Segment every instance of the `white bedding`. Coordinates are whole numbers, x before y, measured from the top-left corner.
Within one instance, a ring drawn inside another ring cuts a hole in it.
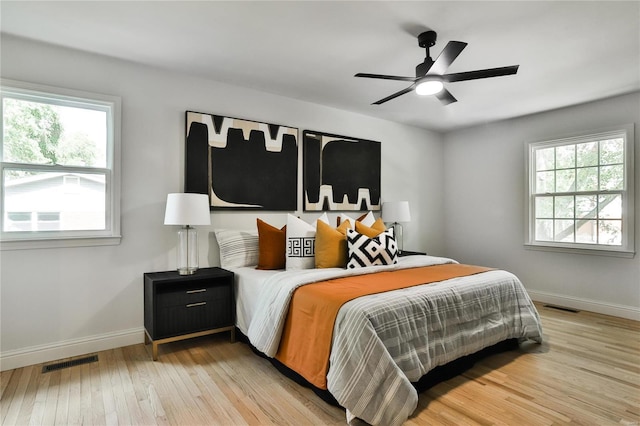
[[[254,266],[248,266],[246,267],[240,267],[226,268],[235,274],[236,315],[236,325],[242,333],[248,336],[249,325],[257,308],[260,292],[266,280],[272,276],[278,274],[286,272],[282,270],[259,270]],[[407,256],[398,259],[400,264],[411,264],[411,259],[417,257],[421,259],[424,256]],[[331,271],[330,276],[337,275],[345,271],[343,268],[328,268],[321,271]],[[382,269],[373,269],[372,272],[377,272]],[[319,271],[314,269],[310,271]]]
[[[258,270],[253,266],[248,267],[228,268],[235,273],[236,316],[236,325],[243,334],[248,335],[249,325],[257,306],[261,289],[264,282],[267,278],[282,271],[276,270]]]
[[[346,408],[348,419],[360,418],[371,424],[400,425],[409,417],[417,405],[417,393],[411,384],[433,368],[510,338],[542,340],[542,332],[538,314],[520,282],[514,275],[504,271],[491,271],[480,274],[358,298],[347,303],[341,308],[336,319],[329,370],[327,377],[328,389],[340,404]],[[427,256],[401,257],[399,264],[348,270],[336,268],[293,271],[249,271],[244,268],[233,270],[238,274],[237,289],[239,327],[257,349],[271,357],[276,354],[293,290],[302,285],[342,276],[456,262],[450,259]],[[240,321],[247,330],[240,327]]]
[[[294,290],[305,284],[341,277],[375,273],[412,267],[426,266],[449,263],[458,263],[451,259],[429,256],[412,256],[404,258],[400,258],[398,263],[390,265],[365,267],[352,269],[336,268],[298,270],[290,271],[281,271],[265,280],[261,290],[260,302],[256,307],[255,316],[259,320],[250,322],[248,338],[256,348],[270,357],[274,357],[278,349],[281,335],[288,309],[288,305]]]

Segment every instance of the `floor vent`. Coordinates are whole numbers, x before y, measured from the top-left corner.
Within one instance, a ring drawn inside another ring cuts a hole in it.
[[[563,311],[573,313],[577,313],[581,311],[575,309],[559,306],[551,305],[545,304],[547,305],[542,305],[546,308],[549,308]]]
[[[98,355],[94,355],[90,356],[76,359],[43,366],[42,373],[45,373],[62,369],[74,366],[81,365],[98,361]]]

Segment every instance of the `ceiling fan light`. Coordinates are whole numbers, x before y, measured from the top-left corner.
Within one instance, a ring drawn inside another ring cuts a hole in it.
[[[424,77],[426,78],[421,79],[417,85],[415,90],[418,95],[431,95],[436,94],[443,90],[444,86],[442,80],[438,78],[428,77]]]

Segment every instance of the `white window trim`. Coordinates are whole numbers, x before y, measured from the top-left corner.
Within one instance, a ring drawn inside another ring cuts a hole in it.
[[[535,250],[581,254],[633,258],[635,254],[635,233],[634,226],[635,222],[634,173],[634,148],[635,142],[634,123],[606,128],[558,139],[525,143],[525,168],[526,172],[525,185],[525,248]],[[601,140],[613,135],[617,135],[625,133],[625,187],[623,201],[623,233],[621,246],[611,246],[592,244],[568,243],[548,241],[535,241],[534,197],[535,173],[533,169],[534,149],[543,146],[552,146],[582,142],[587,137]]]
[[[53,234],[49,233],[6,233],[0,232],[0,251],[9,250],[75,247],[114,245],[119,244],[121,239],[120,216],[121,166],[121,101],[120,97],[30,83],[6,79],[0,79],[1,90],[10,92],[12,89],[35,96],[56,96],[70,102],[101,104],[110,108],[111,114],[108,115],[112,125],[108,127],[107,144],[108,142],[107,167],[111,172],[110,186],[107,190],[110,208],[106,213],[109,226],[109,231],[79,231]],[[0,197],[1,204],[4,198]]]

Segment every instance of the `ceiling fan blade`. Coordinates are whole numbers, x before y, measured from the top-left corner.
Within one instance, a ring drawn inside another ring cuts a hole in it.
[[[451,64],[458,56],[464,49],[467,45],[467,43],[456,41],[450,41],[445,47],[435,61],[431,67],[428,71],[430,74],[434,74],[441,75],[446,71]]]
[[[516,74],[520,65],[513,65],[515,66],[510,66],[487,69],[465,72],[458,73],[448,74],[442,76],[444,81],[451,82],[463,81],[470,80],[486,78],[503,76]]]
[[[445,105],[447,105],[457,101],[457,99],[446,89],[441,89],[443,90],[436,94],[436,97]]]
[[[408,87],[389,96],[373,103],[372,105],[379,105],[393,99],[409,92],[413,90],[415,85],[415,84]]]
[[[415,82],[416,79],[412,77],[395,76],[387,75],[372,74],[364,73],[358,73],[353,76],[357,77],[361,77],[379,79],[393,80],[402,81]]]

